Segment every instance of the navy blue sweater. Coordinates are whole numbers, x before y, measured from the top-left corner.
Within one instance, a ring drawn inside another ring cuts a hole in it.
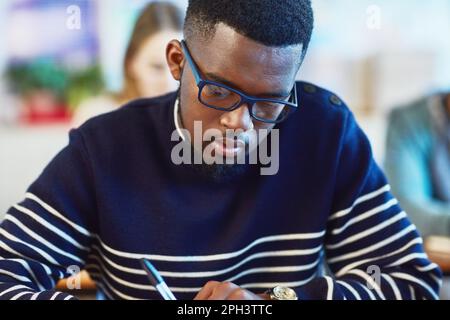
[[[428,260],[417,232],[390,192],[386,179],[373,159],[369,142],[345,104],[330,92],[298,81],[300,109],[280,126],[280,165],[277,175],[263,176],[251,166],[246,174],[224,183],[199,179],[190,166],[172,164],[170,153],[175,143],[170,138],[175,129],[174,116],[175,94],[133,102],[114,112],[94,118],[70,133],[70,142],[50,163],[28,190],[23,201],[11,207],[0,227],[0,299],[71,299],[73,295],[53,291],[56,280],[69,275],[74,266],[88,270],[101,292],[109,299],[160,299],[159,295],[149,283],[139,263],[141,257],[150,258],[178,299],[191,299],[208,280],[230,281],[257,293],[278,285],[293,287],[302,299],[437,299],[441,278],[440,269]],[[323,262],[327,263],[329,271],[323,273]]]

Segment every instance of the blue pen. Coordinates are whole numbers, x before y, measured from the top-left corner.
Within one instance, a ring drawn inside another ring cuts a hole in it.
[[[146,259],[142,258],[140,261],[142,266],[146,272],[149,279],[151,283],[158,291],[164,299],[165,300],[177,300],[166,284],[161,276],[157,270],[151,263],[151,262]]]

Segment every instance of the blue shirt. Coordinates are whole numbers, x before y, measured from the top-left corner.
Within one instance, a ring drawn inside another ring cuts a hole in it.
[[[420,231],[425,236],[437,235],[450,236],[450,203],[439,197],[439,189],[445,189],[449,186],[450,168],[447,164],[442,166],[437,170],[433,170],[433,164],[439,147],[447,148],[446,141],[440,137],[437,129],[438,125],[435,120],[432,111],[442,108],[443,120],[445,121],[444,107],[441,95],[434,95],[417,101],[407,106],[396,109],[390,114],[387,140],[385,166],[387,175],[391,181],[393,191]],[[444,190],[449,194],[450,190]]]
[[[429,261],[422,248],[422,240],[392,195],[386,179],[373,159],[369,142],[345,104],[332,93],[307,83],[297,82],[300,109],[279,126],[280,161],[278,174],[270,176],[261,176],[258,167],[250,166],[247,173],[229,182],[221,183],[200,179],[190,166],[173,164],[169,156],[175,143],[170,138],[175,129],[174,114],[175,93],[158,98],[135,101],[114,112],[94,118],[70,133],[70,143],[51,162],[29,189],[23,201],[10,209],[0,229],[0,299],[71,299],[72,295],[51,290],[56,280],[68,275],[68,265],[87,269],[101,291],[110,299],[160,299],[159,293],[149,284],[138,258],[147,257],[160,272],[178,299],[191,299],[208,280],[230,281],[257,293],[278,285],[294,287],[300,299],[437,299],[441,275],[439,268]],[[330,274],[321,273],[322,260],[329,266]]]

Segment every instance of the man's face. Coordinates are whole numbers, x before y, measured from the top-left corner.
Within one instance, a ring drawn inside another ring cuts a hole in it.
[[[225,24],[218,24],[214,38],[206,41],[193,39],[187,43],[192,57],[196,63],[202,78],[227,85],[248,95],[260,98],[270,98],[283,100],[288,97],[295,83],[295,78],[299,68],[302,51],[302,45],[279,48],[265,46],[239,34]],[[227,130],[239,130],[245,132],[254,129],[272,129],[274,125],[261,122],[251,117],[248,107],[244,105],[235,110],[228,112],[208,108],[198,100],[198,88],[191,68],[185,57],[178,41],[172,41],[167,47],[167,57],[170,69],[175,79],[180,81],[180,113],[183,125],[190,133],[192,138],[194,134],[194,121],[201,121],[203,133],[209,129],[217,129],[222,132],[224,137]],[[247,138],[262,140],[256,135],[248,135]],[[257,142],[249,140],[247,145],[256,146]],[[204,142],[205,147],[212,142]]]

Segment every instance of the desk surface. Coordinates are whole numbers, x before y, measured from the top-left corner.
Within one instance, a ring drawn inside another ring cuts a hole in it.
[[[95,290],[96,286],[92,279],[91,279],[86,271],[82,271],[80,275],[80,290]],[[63,291],[65,291],[69,289],[68,282],[67,278],[62,280],[57,283],[57,289]]]
[[[431,260],[440,266],[442,270],[445,274],[450,274],[450,238],[433,236],[426,239],[424,243],[425,250]]]

